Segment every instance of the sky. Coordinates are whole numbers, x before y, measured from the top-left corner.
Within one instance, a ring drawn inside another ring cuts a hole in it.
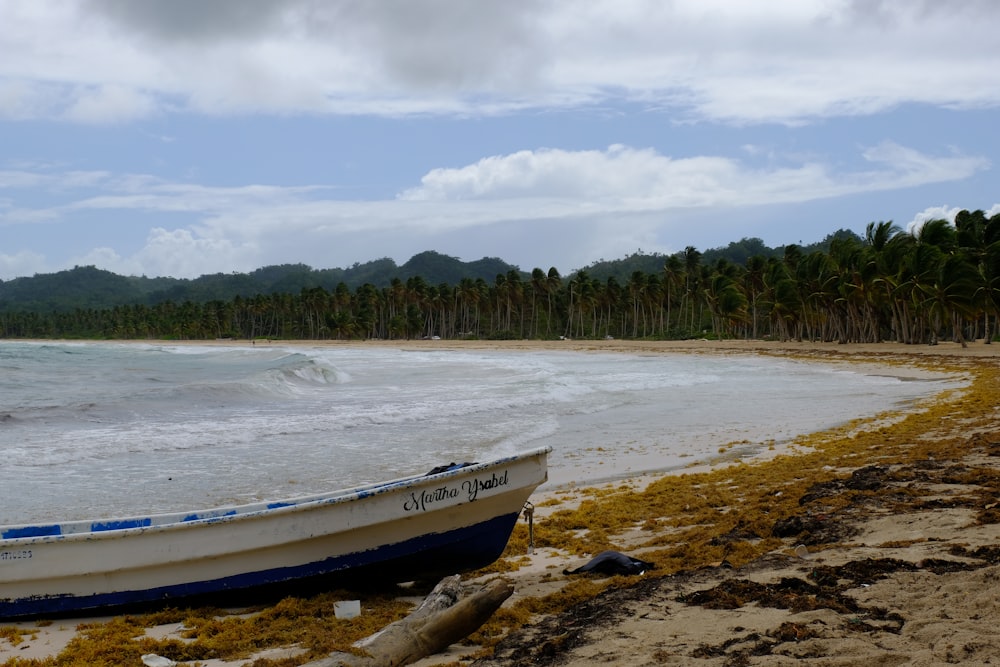
[[[748,236],[772,246],[819,241],[840,228],[863,234],[869,222],[891,221],[904,230],[963,209],[1000,213],[1000,3],[993,0],[268,0],[0,0],[0,281],[90,265],[124,275],[193,278],[203,274],[245,272],[273,264],[302,263],[318,269],[340,268],[388,257],[400,264],[428,249],[467,261],[496,256],[526,271],[555,268],[564,275],[600,260],[719,247]]]

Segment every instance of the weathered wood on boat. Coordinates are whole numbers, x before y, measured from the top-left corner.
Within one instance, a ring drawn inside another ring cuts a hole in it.
[[[322,659],[308,663],[301,667],[401,667],[438,652],[470,635],[483,625],[513,593],[513,583],[500,579],[493,580],[465,597],[459,575],[455,575],[441,581],[411,614],[355,645],[367,654],[362,656],[339,652]]]

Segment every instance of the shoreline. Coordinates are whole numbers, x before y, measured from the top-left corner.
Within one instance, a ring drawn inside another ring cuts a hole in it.
[[[182,339],[66,339],[0,338],[0,342],[107,344],[192,345],[241,347],[261,345],[268,346],[343,347],[354,346],[379,346],[400,349],[531,349],[587,351],[632,352],[705,351],[795,352],[812,353],[840,352],[851,355],[881,353],[927,356],[954,356],[967,357],[1000,356],[1000,342],[985,344],[982,340],[970,341],[964,349],[960,344],[944,340],[935,345],[888,342],[872,343],[849,343],[747,339],[630,340],[626,339],[571,339],[551,340],[529,339],[512,340],[386,339],[313,340],[305,339],[256,339],[252,341],[239,339]]]
[[[757,354],[814,361],[869,366],[871,372],[916,380],[940,377],[933,367],[948,367],[947,373],[966,373],[974,380],[979,366],[995,368],[1000,346],[971,343],[968,348],[946,342],[936,346],[907,346],[894,344],[850,345],[748,341],[689,341],[665,342],[621,341],[357,341],[349,343],[334,341],[273,341],[256,344],[293,347],[300,346],[380,345],[403,349],[531,349],[652,354],[670,353]],[[704,465],[642,475],[628,475],[603,482],[545,490],[532,500],[539,509],[535,520],[540,528],[560,513],[576,511],[583,504],[608,494],[642,494],[666,480],[763,467],[786,458],[806,461],[803,446],[791,442],[790,446],[764,451],[762,457],[720,459]],[[570,560],[579,563],[585,555],[545,547],[526,557],[530,562],[507,574],[517,585],[514,602],[543,597],[567,583],[552,575]],[[40,659],[57,654],[77,633],[74,627],[86,619],[70,619],[42,627],[28,621],[19,627],[35,628],[36,635],[15,646],[0,640],[0,665],[11,658]],[[619,665],[649,664],[649,651],[643,649],[645,641],[655,641],[630,627],[629,632],[639,633],[631,649],[622,648]],[[539,630],[547,617],[543,614],[504,640],[530,648],[532,628]],[[606,628],[606,635],[601,635],[597,626],[589,630],[597,633],[578,646],[596,648],[623,630],[620,624]],[[454,652],[425,659],[416,664],[424,666],[453,663],[469,651],[458,647]],[[901,422],[925,409],[919,405],[901,411],[898,420],[887,424],[869,424],[869,429],[893,431]],[[234,341],[134,341],[154,345],[234,345]],[[675,656],[660,662],[664,664],[722,665],[721,660],[687,659]],[[690,644],[700,623],[718,624],[706,610],[705,616],[684,626]],[[485,660],[484,665],[515,665],[517,660],[503,662],[505,647],[501,644],[496,658]],[[210,667],[249,664],[244,660],[232,662],[206,661],[198,663]],[[668,540],[670,531],[654,526],[650,532]],[[575,652],[568,664],[591,664]],[[881,530],[887,537],[894,527],[890,516]],[[615,543],[630,546],[637,536],[631,534]],[[770,574],[787,571],[790,563],[784,561],[781,568],[771,568]],[[730,572],[710,572],[724,581]],[[963,534],[958,526],[956,535],[946,539],[955,540]],[[858,468],[871,461],[857,460]],[[745,664],[780,664],[766,661]],[[112,344],[120,341],[92,341]],[[893,541],[882,538],[879,544]]]

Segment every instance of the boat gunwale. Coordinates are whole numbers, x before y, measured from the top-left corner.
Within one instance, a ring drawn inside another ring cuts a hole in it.
[[[102,519],[86,519],[52,523],[0,525],[0,551],[53,541],[122,537],[131,534],[152,531],[158,532],[271,517],[313,510],[324,505],[335,505],[382,495],[457,477],[464,477],[510,463],[545,456],[553,450],[549,445],[507,456],[453,468],[439,472],[421,474],[324,493],[230,506],[223,506],[193,511],[183,511]],[[25,535],[17,535],[16,531],[25,531]]]

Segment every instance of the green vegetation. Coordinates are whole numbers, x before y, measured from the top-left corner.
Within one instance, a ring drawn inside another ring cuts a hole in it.
[[[369,278],[352,286],[344,270],[315,271],[303,265],[272,266],[249,274],[205,276],[195,281],[123,278],[91,267],[0,284],[0,337],[146,339],[405,339],[426,337],[507,339],[604,338],[678,339],[696,337],[804,339],[846,342],[934,343],[943,336],[965,344],[967,339],[993,339],[1000,306],[1000,215],[961,211],[954,225],[944,220],[929,221],[914,235],[886,222],[869,224],[864,239],[842,229],[810,249],[791,244],[779,250],[767,249],[759,239],[747,239],[704,254],[692,247],[671,256],[637,254],[615,263],[601,262],[563,278],[555,268],[526,273],[492,258],[469,264],[434,252],[417,255],[402,267],[381,259],[382,273],[370,265],[352,267],[352,278]],[[23,295],[30,286],[34,299]]]
[[[469,263],[438,253],[426,252],[417,255],[401,266],[386,258],[342,269],[315,270],[305,264],[289,264],[264,267],[247,274],[237,273],[204,275],[194,280],[169,278],[125,277],[90,266],[49,274],[41,274],[0,283],[0,312],[71,312],[77,309],[104,309],[127,305],[154,305],[168,301],[204,303],[211,301],[231,301],[238,296],[248,298],[260,294],[293,294],[319,287],[332,291],[341,283],[354,290],[366,283],[381,287],[388,286],[392,278],[407,279],[418,275],[433,283],[447,282],[454,283],[463,277],[491,279],[496,275],[516,268],[496,258],[485,258]]]

